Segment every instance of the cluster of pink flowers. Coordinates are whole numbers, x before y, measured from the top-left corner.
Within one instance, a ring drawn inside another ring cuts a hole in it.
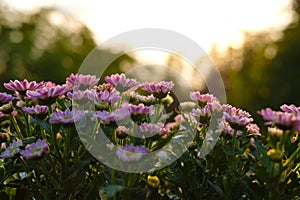
[[[199,91],[190,93],[190,98],[194,101],[199,105],[192,109],[191,115],[197,119],[202,123],[207,123],[213,113],[221,113],[219,121],[219,131],[227,133],[233,135],[236,131],[236,135],[241,135],[245,129],[249,133],[255,135],[260,135],[260,130],[257,125],[252,123],[253,119],[249,113],[247,112],[227,104],[221,105],[217,98],[210,94],[201,94]]]
[[[112,124],[118,134],[125,133],[121,136],[125,138],[127,133],[134,131],[146,138],[156,135],[162,136],[167,135],[172,131],[172,128],[181,126],[185,119],[190,119],[192,123],[202,125],[209,122],[210,117],[215,113],[221,113],[218,130],[232,135],[235,131],[239,135],[246,130],[249,134],[259,135],[259,128],[253,121],[249,113],[229,105],[221,105],[219,100],[211,94],[202,94],[198,91],[190,93],[190,99],[194,102],[188,102],[181,104],[184,111],[175,117],[175,122],[171,122],[165,125],[158,120],[154,122],[149,121],[155,110],[154,104],[162,104],[165,99],[170,98],[170,94],[174,86],[173,81],[150,82],[140,83],[134,79],[129,79],[123,74],[116,74],[105,77],[106,84],[97,85],[100,79],[93,75],[71,74],[66,80],[65,84],[60,85],[50,82],[43,82],[37,83],[34,81],[30,82],[25,79],[24,81],[11,81],[5,84],[6,88],[16,93],[14,96],[6,93],[0,93],[0,103],[7,107],[12,105],[12,101],[18,100],[17,106],[21,107],[22,112],[33,116],[44,115],[48,117],[43,119],[52,124],[58,124],[67,125],[75,123],[82,119],[86,116],[90,116],[105,125]],[[289,106],[283,105],[282,109],[286,113],[280,113],[267,109],[260,112],[270,123],[279,124],[300,129],[300,123],[297,121],[300,109],[294,106]],[[13,143],[7,150],[3,152],[3,156],[21,153],[25,159],[41,155],[47,147],[45,140],[39,140],[38,142],[27,147],[22,151],[17,144]],[[146,153],[150,150],[142,146],[136,146],[129,144],[116,152],[121,160],[127,161],[138,160],[141,154],[135,155],[138,153]],[[85,110],[78,110],[75,105],[71,106],[70,100],[74,100],[77,103],[89,102],[95,105],[96,110],[89,113]],[[68,103],[63,106],[59,106],[58,99]],[[131,118],[137,125],[136,129],[132,128]],[[131,125],[130,127],[122,126],[127,123]],[[0,117],[6,115],[0,112]],[[129,102],[122,102],[125,98]]]
[[[24,150],[21,150],[21,148],[23,145],[23,144],[22,140],[15,140],[1,153],[0,157],[3,158],[11,158],[19,154],[26,159],[29,159],[39,157],[47,151],[48,147],[47,141],[38,139],[37,142],[31,144],[26,146]]]

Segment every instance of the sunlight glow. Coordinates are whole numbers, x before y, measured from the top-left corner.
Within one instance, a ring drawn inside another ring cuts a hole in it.
[[[150,1],[145,1],[133,0],[129,2],[113,0],[109,1],[84,0],[67,0],[63,1],[53,0],[30,0],[26,1],[18,0],[5,0],[8,6],[23,10],[32,11],[42,6],[55,7],[70,14],[87,25],[91,29],[98,44],[112,37],[124,32],[142,28],[157,28],[168,29],[184,35],[194,41],[205,50],[209,52],[214,44],[221,52],[229,46],[238,47],[242,44],[244,37],[243,32],[258,32],[262,31],[277,32],[283,30],[291,21],[293,17],[290,11],[292,6],[291,0],[254,0],[250,1],[238,0],[231,0],[223,1],[217,0],[195,1],[172,1],[168,0],[160,1],[156,0]],[[147,55],[138,55],[147,60],[149,56],[155,60],[162,60],[162,55],[155,56],[149,54]],[[179,47],[183,53],[188,50],[187,47]]]

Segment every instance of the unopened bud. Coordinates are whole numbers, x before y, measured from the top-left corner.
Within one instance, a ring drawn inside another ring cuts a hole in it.
[[[159,178],[156,176],[154,176],[148,175],[147,179],[147,183],[149,187],[153,188],[157,188],[159,186],[160,182]]]
[[[280,162],[282,160],[283,156],[284,156],[282,151],[273,149],[269,149],[271,150],[268,150],[267,154],[270,159],[275,162]]]

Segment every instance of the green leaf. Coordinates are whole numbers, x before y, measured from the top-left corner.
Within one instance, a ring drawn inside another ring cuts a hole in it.
[[[32,123],[36,123],[42,127],[49,133],[51,133],[50,126],[50,124],[42,120],[34,118],[31,117],[31,121]]]

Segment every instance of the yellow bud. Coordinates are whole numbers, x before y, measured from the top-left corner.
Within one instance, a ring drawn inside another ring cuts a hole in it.
[[[147,179],[147,183],[149,187],[156,188],[159,186],[160,182],[159,178],[156,176],[154,176],[148,175]]]
[[[272,161],[276,162],[280,162],[282,160],[283,156],[284,156],[282,151],[273,149],[269,149],[271,150],[268,150],[267,155]]]

